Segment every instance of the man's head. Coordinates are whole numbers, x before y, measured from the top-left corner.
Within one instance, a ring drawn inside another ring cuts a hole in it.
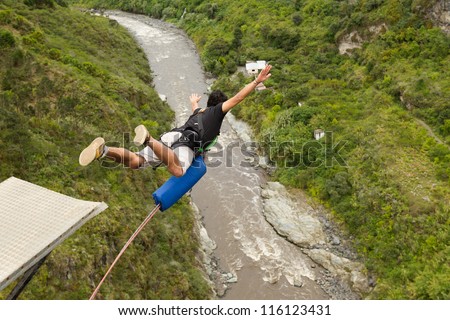
[[[214,92],[213,90],[209,96],[207,103],[207,107],[212,107],[217,105],[228,100],[228,98],[223,92],[219,90],[215,90]]]

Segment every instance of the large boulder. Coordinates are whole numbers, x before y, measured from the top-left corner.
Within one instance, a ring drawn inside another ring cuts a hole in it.
[[[319,220],[313,216],[314,209],[306,203],[300,203],[294,202],[292,198],[283,185],[277,182],[269,182],[263,188],[262,193],[264,209],[264,215],[266,219],[274,228],[279,234],[298,246],[308,248],[316,245],[325,243],[326,238]]]
[[[313,249],[304,251],[310,258],[333,274],[339,277],[348,283],[349,283],[352,289],[361,294],[367,294],[371,290],[364,265],[358,262],[352,261],[344,257],[340,257],[325,249]]]

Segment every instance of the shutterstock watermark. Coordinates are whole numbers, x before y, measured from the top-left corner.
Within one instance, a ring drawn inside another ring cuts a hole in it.
[[[239,141],[223,142],[217,142],[211,150],[207,153],[206,160],[207,167],[212,168],[218,168],[220,167],[229,168],[237,166],[242,167],[252,167],[264,165],[288,168],[308,168],[329,167],[338,166],[347,167],[347,163],[341,153],[345,148],[347,141],[343,140],[336,141],[333,132],[329,131],[319,140],[293,139],[285,141],[278,141],[270,138],[263,142],[252,141],[248,142]],[[137,147],[132,144],[130,133],[123,133],[122,141],[110,142],[106,144],[110,147],[124,148],[130,152],[137,155],[145,147]],[[118,163],[106,157],[101,160],[101,166],[108,168],[115,168],[126,165]],[[165,152],[173,152],[170,148],[166,147]]]
[[[321,139],[317,140],[310,140],[306,141],[302,139],[279,142],[269,139],[269,142],[265,144],[264,149],[269,151],[269,159],[278,165],[287,168],[303,167],[302,168],[332,167],[336,165],[344,167],[348,166],[341,153],[344,149],[347,142],[346,140],[335,141],[333,132],[327,131]]]

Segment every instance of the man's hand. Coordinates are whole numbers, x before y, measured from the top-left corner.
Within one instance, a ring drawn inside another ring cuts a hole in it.
[[[189,98],[191,103],[192,111],[194,111],[198,108],[199,108],[198,102],[201,100],[201,96],[198,94],[194,93],[189,96]]]
[[[264,69],[260,72],[256,79],[256,82],[259,83],[263,82],[268,79],[271,75],[270,71],[272,67],[270,64],[267,64]]]
[[[201,100],[201,96],[198,94],[195,93],[191,94],[189,98],[191,102],[191,104],[193,103],[197,103]]]
[[[272,67],[271,65],[267,64],[257,77],[257,78],[243,88],[234,96],[226,101],[222,105],[222,109],[223,113],[226,113],[246,98],[250,93],[254,91],[256,86],[261,82],[263,82],[268,79],[271,75],[270,71]]]

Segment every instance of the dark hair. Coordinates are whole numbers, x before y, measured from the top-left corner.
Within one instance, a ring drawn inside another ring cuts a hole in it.
[[[210,107],[215,106],[219,104],[228,100],[228,98],[223,92],[219,90],[215,90],[214,92],[213,90],[209,96],[207,103],[207,107]]]

